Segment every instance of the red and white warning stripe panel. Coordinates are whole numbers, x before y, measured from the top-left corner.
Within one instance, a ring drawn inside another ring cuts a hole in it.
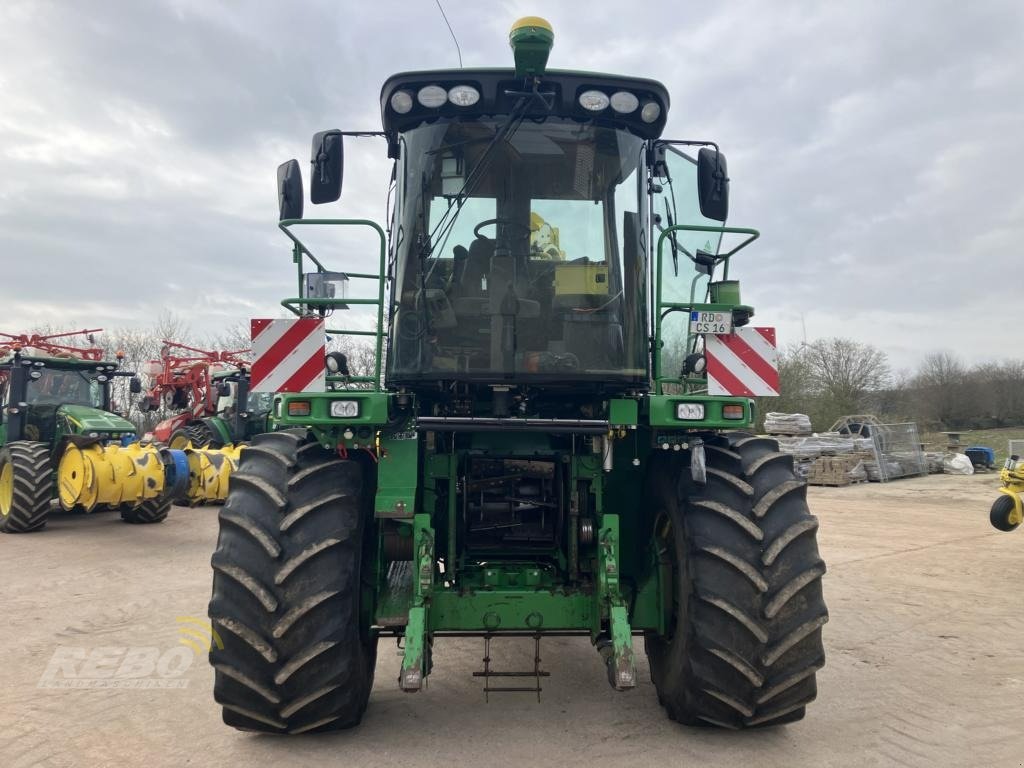
[[[326,392],[326,372],[325,368],[326,340],[325,322],[319,318],[300,318],[296,319],[252,319],[251,324],[251,334],[254,362],[251,368],[250,392]]]
[[[774,328],[760,328],[742,327],[727,335],[705,335],[708,385],[708,394],[713,395],[740,396],[778,396],[780,390],[776,343],[776,333]]]

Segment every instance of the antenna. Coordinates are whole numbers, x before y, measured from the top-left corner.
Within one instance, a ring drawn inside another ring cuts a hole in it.
[[[461,50],[455,34],[449,22],[442,6],[440,0],[435,0],[438,8],[448,28],[456,47],[459,63],[459,67],[463,69]]]

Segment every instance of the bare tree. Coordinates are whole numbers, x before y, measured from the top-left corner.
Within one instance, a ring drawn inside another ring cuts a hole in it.
[[[240,321],[222,328],[215,334],[208,335],[206,344],[212,350],[233,351],[252,349],[250,322]]]
[[[965,385],[965,398],[969,404],[968,419],[964,426],[975,428],[997,426],[1011,426],[1024,424],[1024,360],[1009,360],[1004,362],[980,364],[968,373]]]
[[[103,333],[102,344],[106,357],[112,359],[117,354],[122,354],[121,369],[138,373],[145,389],[153,383],[144,373],[149,362],[160,360],[164,339],[188,344],[193,341],[187,324],[183,318],[168,310],[162,310],[148,328],[121,328]],[[119,412],[135,423],[141,434],[151,429],[157,423],[171,414],[162,402],[157,411],[143,413],[139,408],[140,396],[129,394],[127,380],[119,379],[115,384],[113,398]]]
[[[151,326],[153,334],[160,339],[165,339],[187,344],[191,344],[193,339],[188,323],[179,315],[170,310],[164,309],[159,312]]]
[[[886,354],[875,347],[844,338],[829,338],[819,340],[807,346],[806,351],[812,385],[822,402],[821,418],[826,419],[873,409],[873,395],[887,386],[890,380],[890,372]]]
[[[948,351],[933,352],[926,356],[913,380],[913,386],[916,391],[918,408],[921,416],[947,427],[960,425],[971,408],[971,401],[968,395],[967,378],[967,369],[957,357]]]

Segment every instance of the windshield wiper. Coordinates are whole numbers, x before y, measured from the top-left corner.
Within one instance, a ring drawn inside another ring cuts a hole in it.
[[[432,232],[420,242],[419,255],[423,261],[432,255],[435,243],[445,241],[460,213],[463,206],[478,184],[491,163],[494,149],[498,144],[511,138],[522,122],[529,106],[536,99],[550,112],[553,94],[540,92],[536,80],[529,91],[511,91],[506,94],[520,97],[512,110],[500,125],[480,157],[467,176],[465,182]]]

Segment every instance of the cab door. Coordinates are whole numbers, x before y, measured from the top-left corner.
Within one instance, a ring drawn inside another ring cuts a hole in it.
[[[709,219],[701,214],[699,206],[696,158],[669,143],[655,142],[653,150],[651,209],[651,236],[654,270],[652,285],[654,315],[662,314],[659,377],[679,375],[685,355],[695,350],[699,337],[689,337],[688,313],[682,311],[662,310],[661,303],[700,303],[706,301],[709,279],[708,268],[701,254],[718,255],[723,233],[719,231],[666,231],[676,225],[694,225],[721,228],[725,222]]]

